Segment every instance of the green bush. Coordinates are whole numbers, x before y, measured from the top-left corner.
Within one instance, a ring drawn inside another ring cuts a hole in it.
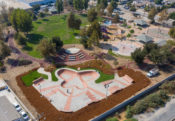
[[[134,32],[133,28],[131,31],[130,29],[130,33],[134,33]]]
[[[131,54],[132,59],[138,64],[144,63],[143,62],[145,55],[145,53],[139,48],[137,49],[132,53]]]
[[[175,81],[169,81],[171,82],[164,83],[164,84],[160,86],[160,90],[161,89],[168,92],[168,93],[173,94],[175,93]]]
[[[125,120],[123,121],[138,121],[138,120],[134,118],[130,118]]]
[[[131,34],[127,34],[128,39],[130,36],[131,38]]]
[[[110,117],[112,118],[107,118],[106,121],[117,121],[119,120],[115,117]]]

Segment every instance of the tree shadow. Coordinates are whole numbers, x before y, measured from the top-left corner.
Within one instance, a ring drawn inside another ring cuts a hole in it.
[[[38,22],[40,21],[36,22],[37,24],[41,24],[43,22]]]
[[[42,38],[43,40],[43,35],[37,34],[31,33],[33,34],[29,34],[27,35],[28,41],[28,42],[34,44],[38,44],[39,43]]]
[[[87,17],[87,14],[80,14],[80,16],[85,17]]]
[[[78,33],[73,33],[74,36],[78,36],[80,34]]]
[[[140,69],[144,71],[148,71],[147,72],[155,67],[155,65],[153,64],[144,63],[140,64],[137,64],[139,68]]]
[[[61,19],[66,20],[67,19],[67,15],[64,15],[64,17],[63,15]]]
[[[44,18],[44,19],[41,20],[45,21],[50,21],[48,19]]]
[[[30,51],[34,50],[33,49],[33,48],[26,45],[26,46],[23,47],[23,50]]]
[[[168,64],[164,64],[166,65],[159,66],[159,69],[164,72],[168,73],[172,73],[174,70],[174,69],[173,65]]]

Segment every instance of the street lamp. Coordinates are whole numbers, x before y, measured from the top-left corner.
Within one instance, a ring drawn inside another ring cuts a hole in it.
[[[110,84],[105,84],[104,86],[106,89],[106,100],[107,98],[108,91],[109,85]]]

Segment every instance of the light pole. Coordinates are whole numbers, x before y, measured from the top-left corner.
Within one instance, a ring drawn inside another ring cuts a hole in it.
[[[107,100],[108,89],[109,85],[107,84],[104,85],[104,86],[106,89],[106,98]]]

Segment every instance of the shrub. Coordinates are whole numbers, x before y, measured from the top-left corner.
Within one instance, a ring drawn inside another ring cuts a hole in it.
[[[128,26],[129,30],[131,27],[132,26]]]
[[[134,118],[130,118],[125,120],[123,121],[138,121],[138,120]]]
[[[130,118],[134,115],[133,114],[131,110],[131,106],[127,106],[126,114],[126,118]]]
[[[130,33],[134,33],[134,32],[133,28],[131,31],[130,29]]]
[[[112,118],[107,118],[106,121],[117,121],[119,120],[115,117],[110,117]]]
[[[131,38],[131,34],[127,34],[128,39],[130,36]]]
[[[161,89],[168,92],[168,93],[173,94],[175,93],[175,81],[169,81],[171,82],[164,83],[164,84],[160,86],[160,90]]]

